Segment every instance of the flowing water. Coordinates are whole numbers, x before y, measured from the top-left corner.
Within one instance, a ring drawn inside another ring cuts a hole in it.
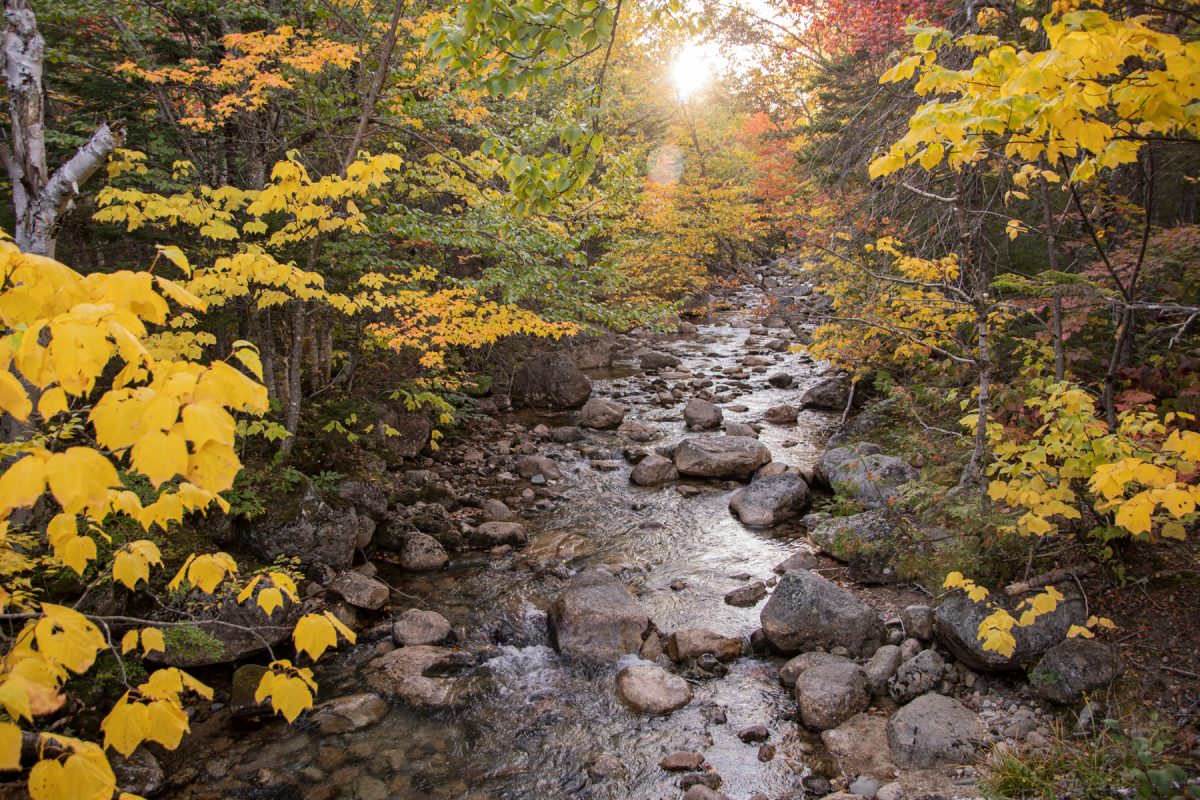
[[[590,457],[619,463],[597,470],[571,445],[546,445],[539,454],[559,454],[565,478],[554,487],[563,497],[548,510],[524,517],[531,544],[509,555],[459,554],[445,573],[414,575],[381,565],[381,576],[419,606],[445,614],[481,662],[470,677],[471,699],[460,711],[420,712],[398,702],[381,722],[355,733],[320,738],[315,730],[273,722],[251,731],[212,730],[191,757],[192,783],[169,791],[170,797],[523,798],[677,798],[676,776],[657,767],[664,755],[680,750],[701,751],[725,781],[720,790],[738,799],[760,792],[775,797],[798,785],[811,749],[794,717],[795,703],[776,678],[781,659],[752,655],[735,660],[719,678],[688,672],[696,695],[688,706],[666,717],[647,717],[623,707],[613,691],[616,672],[636,656],[609,667],[588,667],[566,661],[549,646],[544,613],[572,571],[601,564],[616,570],[663,633],[697,626],[746,640],[757,626],[760,608],[736,608],[723,602],[724,595],[748,580],[768,580],[776,563],[805,548],[797,529],[781,526],[768,531],[747,529],[727,510],[733,485],[698,481],[699,495],[686,498],[672,487],[640,489],[631,485],[619,451],[632,443],[615,432],[588,432],[585,445],[602,449]],[[699,336],[658,338],[649,346],[675,354],[694,377],[712,379],[714,395],[732,389],[735,398],[725,406],[725,421],[757,422],[769,406],[796,402],[821,368],[796,353],[771,354],[760,348],[780,330],[748,338],[758,294],[748,287],[730,299],[737,308],[699,327]],[[666,409],[654,404],[656,376],[642,374],[632,362],[617,362],[612,369],[593,375],[595,396],[614,398],[631,409],[626,419],[655,427],[663,434],[645,448],[672,444],[685,436],[681,404]],[[796,426],[764,426],[761,436],[776,460],[805,469],[815,463],[824,432],[835,422],[830,415],[805,410]],[[357,669],[376,655],[371,643],[326,658],[318,671],[322,699],[367,689]],[[585,771],[589,759],[601,753],[616,755],[629,771],[624,777],[592,782]],[[760,762],[758,745],[740,742],[736,731],[754,723],[768,726],[777,755]],[[727,378],[722,371],[739,365],[749,351],[769,355],[777,362],[765,371]],[[539,417],[508,417],[527,426],[569,424],[571,416]],[[789,389],[772,389],[764,379],[779,370],[797,378]],[[497,488],[497,497],[520,492],[520,485]]]

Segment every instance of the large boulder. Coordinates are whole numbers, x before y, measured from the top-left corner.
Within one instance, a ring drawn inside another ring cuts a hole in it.
[[[1010,656],[984,649],[978,637],[979,624],[992,612],[986,604],[974,602],[962,593],[956,593],[939,604],[934,614],[934,637],[961,662],[974,669],[999,672],[1018,670],[1064,640],[1071,625],[1083,625],[1088,617],[1085,601],[1070,587],[1063,587],[1064,598],[1054,611],[1038,616],[1031,626],[1014,628],[1011,632],[1016,640],[1016,647]],[[1016,601],[1006,601],[1015,616],[1019,617],[1021,612],[1015,610]],[[1000,598],[996,598],[995,602],[1006,602]]]
[[[1094,639],[1068,638],[1047,650],[1037,667],[1030,671],[1030,682],[1040,696],[1055,703],[1066,705],[1076,703],[1085,693],[1103,688],[1113,681],[1119,674],[1119,663],[1115,652],[1107,645]]]
[[[406,534],[400,544],[398,553],[400,565],[405,569],[412,571],[425,571],[441,569],[448,563],[449,559],[444,547],[433,537],[424,533],[414,531]]]
[[[623,702],[634,710],[653,715],[665,715],[688,704],[691,700],[693,693],[690,685],[682,678],[652,664],[636,664],[623,668],[618,674],[616,680],[616,693]]]
[[[839,494],[854,498],[867,509],[876,508],[887,505],[899,495],[899,487],[920,477],[916,470],[900,458],[883,454],[878,446],[868,443],[861,443],[852,447],[834,448],[825,452],[818,461],[815,471],[816,479]]]
[[[818,730],[835,728],[869,706],[871,696],[866,675],[860,666],[847,661],[821,664],[811,667],[800,674],[795,685],[795,694],[802,720],[806,726]]]
[[[530,359],[514,374],[510,391],[513,406],[517,408],[525,407],[555,409],[571,409],[584,405],[591,393],[591,382],[567,353],[553,352],[539,355]]]
[[[439,644],[449,640],[454,630],[448,620],[440,614],[432,611],[410,608],[393,620],[391,630],[393,639],[396,644],[403,647],[410,646]]]
[[[809,527],[809,537],[821,551],[849,565],[849,577],[858,582],[868,584],[884,584],[897,582],[898,575],[895,565],[899,534],[894,513],[887,509],[875,509],[855,515],[824,518]]]
[[[596,398],[590,398],[579,413],[579,426],[596,430],[609,430],[616,429],[622,424],[627,410],[624,406],[606,399]]]
[[[241,532],[241,543],[256,555],[270,562],[280,556],[299,558],[303,564],[322,563],[336,569],[346,569],[352,565],[359,535],[359,525],[354,506],[342,499],[325,497],[311,482],[304,480],[299,496],[268,502],[265,514]]]
[[[845,376],[835,376],[823,379],[805,392],[801,399],[801,407],[807,408],[842,411],[849,400],[850,382]]]
[[[686,426],[696,430],[714,430],[720,427],[723,420],[723,412],[711,402],[698,398],[693,398],[685,406],[683,413]]]
[[[590,570],[575,574],[549,610],[548,621],[552,644],[562,653],[582,660],[603,663],[615,662],[625,655],[638,652],[651,625],[649,617],[620,581],[609,573],[599,570]]]
[[[283,605],[268,615],[251,599],[239,604],[231,594],[222,598],[219,606],[208,603],[196,608],[185,608],[186,613],[196,620],[195,628],[175,628],[173,634],[166,637],[166,652],[151,659],[171,666],[187,668],[230,663],[261,653],[269,647],[275,647],[289,637],[302,612],[302,606],[283,596]],[[166,612],[165,619],[177,619],[175,614]]]
[[[780,682],[787,687],[794,687],[800,675],[807,670],[815,666],[831,663],[851,663],[848,658],[823,651],[812,651],[797,655],[785,663],[778,673]]]
[[[678,366],[681,362],[680,359],[670,354],[658,352],[651,352],[643,355],[640,360],[640,365],[643,370],[651,371]]]
[[[658,454],[651,454],[640,461],[631,471],[630,479],[635,485],[647,487],[660,486],[678,479],[680,474],[672,461]]]
[[[473,663],[470,655],[460,650],[423,645],[398,648],[373,660],[364,669],[365,677],[371,688],[383,695],[398,698],[411,705],[426,708],[453,708],[465,700],[460,674]]]
[[[890,718],[887,728],[887,737],[894,761],[900,767],[929,768],[974,762],[978,749],[984,741],[984,732],[976,715],[956,700],[939,694],[924,694],[903,707]]]
[[[488,549],[502,545],[518,546],[527,543],[528,538],[524,525],[517,522],[489,521],[479,525],[468,535],[468,542],[472,547],[480,549]]]
[[[842,773],[850,776],[865,775],[882,782],[890,779],[897,769],[891,759],[887,735],[887,718],[866,713],[860,713],[850,718],[834,729],[823,731],[820,736],[823,743]]]
[[[855,657],[869,657],[884,641],[885,629],[876,611],[862,602],[853,594],[811,571],[802,569],[786,572],[760,613],[762,628],[769,642],[780,651],[790,653],[844,646]]]
[[[729,504],[731,509],[745,525],[756,527],[769,527],[796,518],[806,510],[811,501],[808,484],[802,477],[788,473],[758,479],[733,494]]]
[[[383,582],[353,570],[339,572],[327,587],[352,606],[366,610],[373,611],[380,609],[390,598],[390,588]]]
[[[381,484],[373,480],[359,479],[345,479],[338,484],[337,488],[338,496],[352,504],[360,515],[365,515],[377,521],[381,521],[387,516],[388,506],[387,492]]]
[[[667,646],[668,654],[673,661],[682,661],[689,658],[694,658],[707,654],[715,656],[718,660],[725,661],[736,659],[742,655],[743,647],[741,640],[719,635],[707,629],[695,628],[674,632],[668,639]]]
[[[731,436],[685,438],[676,448],[674,458],[676,467],[682,474],[701,477],[749,479],[761,467],[772,460],[768,447],[749,437]]]

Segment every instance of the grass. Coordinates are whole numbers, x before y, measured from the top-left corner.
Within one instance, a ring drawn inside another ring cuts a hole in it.
[[[1170,739],[1166,728],[1157,724],[1146,733],[1125,733],[1117,721],[1108,720],[1105,727],[1089,736],[1072,737],[1057,728],[1045,751],[1037,753],[1019,753],[1006,749],[996,749],[986,763],[987,776],[980,786],[988,800],[1107,800],[1111,798],[1135,798],[1139,800],[1189,800],[1200,797],[1200,787],[1193,764],[1191,770],[1170,760],[1166,753]]]

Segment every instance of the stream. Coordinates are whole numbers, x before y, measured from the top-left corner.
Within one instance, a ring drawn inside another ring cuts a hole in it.
[[[393,615],[409,605],[440,612],[454,625],[461,647],[476,655],[470,700],[460,710],[429,712],[395,702],[383,720],[358,732],[323,737],[302,719],[290,727],[274,719],[255,729],[233,731],[219,711],[192,723],[194,732],[174,758],[185,772],[163,795],[174,798],[568,798],[678,798],[677,776],[658,767],[661,758],[676,751],[700,751],[724,781],[720,791],[739,799],[761,792],[777,798],[798,787],[818,748],[795,720],[795,702],[776,677],[783,658],[750,653],[727,664],[724,676],[708,677],[680,669],[695,690],[691,704],[665,717],[650,717],[625,708],[614,692],[614,675],[637,656],[603,667],[570,663],[549,646],[545,611],[573,571],[603,565],[623,580],[662,633],[698,626],[748,642],[763,604],[743,609],[724,603],[724,594],[752,580],[770,581],[775,565],[806,547],[798,524],[765,530],[745,528],[727,509],[734,483],[698,480],[646,490],[632,485],[622,448],[671,446],[686,436],[680,403],[665,408],[655,401],[660,386],[711,379],[710,392],[721,397],[726,422],[759,422],[766,408],[797,401],[823,368],[800,354],[767,350],[769,340],[794,337],[789,329],[760,330],[762,293],[747,285],[724,297],[732,308],[707,319],[694,335],[648,335],[640,344],[678,357],[688,375],[643,374],[628,347],[609,368],[591,373],[594,397],[613,399],[629,408],[625,419],[654,427],[662,435],[641,446],[615,431],[586,431],[584,442],[561,445],[541,441],[538,454],[558,459],[565,477],[549,486],[562,498],[522,517],[531,542],[507,555],[459,552],[445,571],[413,574],[381,562],[379,576],[402,594],[392,600]],[[761,440],[779,463],[810,470],[837,415],[803,410],[795,426],[762,425]],[[369,689],[357,670],[377,654],[373,642],[327,655],[318,666],[319,701]],[[573,414],[542,415],[527,411],[502,414],[498,423],[528,427],[573,424]],[[760,745],[741,742],[736,732],[755,723],[768,727],[775,757],[760,761]],[[617,757],[626,774],[593,781],[585,767],[600,753]],[[796,379],[788,389],[772,388],[765,378],[782,370]],[[493,487],[502,500],[520,494],[527,481]],[[741,367],[751,353],[770,360],[770,366]],[[681,484],[700,490],[684,497]]]

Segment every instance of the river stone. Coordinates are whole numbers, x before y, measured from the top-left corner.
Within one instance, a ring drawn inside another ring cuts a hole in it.
[[[430,645],[443,643],[451,636],[452,627],[447,619],[440,614],[432,611],[410,608],[398,616],[392,623],[391,631],[393,639],[398,646]]]
[[[657,429],[640,423],[627,421],[621,424],[617,432],[635,442],[643,443],[648,442],[657,437],[658,433]]]
[[[802,720],[806,726],[818,730],[826,730],[834,728],[869,706],[870,696],[866,674],[859,666],[849,662],[818,664],[802,672],[796,681],[795,694]]]
[[[906,607],[900,614],[902,626],[907,635],[927,642],[933,638],[934,624],[934,612],[930,606],[922,604],[915,604]]]
[[[934,614],[934,637],[961,662],[974,669],[994,672],[1015,670],[1039,657],[1055,645],[1063,641],[1071,625],[1083,625],[1087,617],[1085,603],[1072,587],[1063,587],[1064,598],[1053,612],[1039,616],[1031,626],[1012,629],[1017,644],[1012,655],[1007,657],[992,651],[984,651],[978,636],[979,623],[991,613],[985,604],[972,602],[965,594],[957,592],[939,604]],[[1006,600],[1009,606],[1016,605],[1014,600]],[[995,598],[994,602],[1006,602],[1004,598]]]
[[[793,383],[794,379],[792,375],[782,372],[777,372],[768,377],[767,382],[773,387],[782,389],[790,387]]]
[[[382,520],[386,517],[388,509],[388,498],[385,489],[377,481],[357,479],[347,479],[340,482],[337,487],[337,492],[339,497],[351,503],[360,514],[378,521]]]
[[[168,637],[166,653],[152,655],[150,660],[170,666],[185,668],[231,663],[259,653],[270,647],[275,647],[287,639],[302,613],[302,606],[284,595],[282,606],[273,610],[269,616],[254,602],[238,603],[231,594],[222,597],[218,607],[211,604],[188,612],[197,622],[196,627],[203,637]],[[176,615],[167,610],[167,619],[175,619]]]
[[[390,707],[385,699],[374,693],[360,693],[332,699],[315,707],[313,714],[313,719],[322,735],[339,734],[359,730],[371,726],[387,715]]]
[[[788,425],[795,424],[798,419],[798,410],[794,406],[786,405],[781,405],[769,408],[763,413],[763,420],[768,423],[778,425]]]
[[[446,552],[442,545],[435,539],[427,534],[413,531],[409,533],[403,538],[398,555],[400,564],[404,569],[412,571],[423,571],[440,569],[447,565],[449,560]]]
[[[638,652],[651,624],[649,617],[621,582],[610,573],[599,570],[588,570],[575,575],[551,606],[548,615],[548,625],[552,643],[559,652],[582,660],[603,663],[615,662],[625,655]]]
[[[645,353],[641,358],[640,363],[641,369],[649,371],[678,366],[681,362],[680,359],[670,354],[658,352]]]
[[[732,590],[724,596],[724,603],[737,607],[754,607],[767,593],[766,585],[761,581],[756,581],[750,584]]]
[[[731,800],[729,796],[723,793],[701,783],[695,783],[687,788],[683,796],[683,800]]]
[[[680,473],[700,477],[733,478],[748,480],[757,469],[771,461],[770,452],[766,446],[752,438],[734,436],[712,437],[707,436],[684,439],[677,447],[674,456],[675,464]]]
[[[871,584],[893,583],[898,579],[894,563],[897,538],[899,534],[893,513],[886,509],[876,509],[851,516],[829,517],[809,527],[809,537],[821,551],[849,565],[849,576],[858,583]]]
[[[834,729],[823,731],[820,735],[823,744],[836,762],[840,773],[848,775],[866,775],[881,780],[889,778],[894,774],[896,767],[891,758],[887,735],[887,718],[863,712],[850,718]]]
[[[740,657],[744,649],[741,640],[719,635],[707,629],[695,628],[674,632],[668,639],[667,647],[670,658],[674,661],[678,662],[688,658],[693,658],[706,654],[711,654],[721,661],[728,661]]]
[[[647,664],[636,664],[624,668],[618,674],[616,680],[616,689],[618,697],[627,705],[637,711],[653,715],[665,715],[688,704],[692,698],[692,689],[686,680],[655,665]]]
[[[779,669],[779,679],[782,684],[788,687],[794,687],[798,678],[806,670],[819,665],[833,663],[849,663],[848,659],[842,656],[820,651],[803,653],[792,658]]]
[[[631,482],[639,486],[659,486],[679,479],[679,473],[672,461],[658,454],[651,454],[642,459],[632,470],[630,476]]]
[[[894,714],[887,724],[887,738],[896,764],[901,767],[927,768],[974,762],[978,748],[984,742],[984,733],[976,715],[955,699],[935,693],[920,696]]]
[[[598,430],[608,430],[617,429],[622,423],[627,411],[626,407],[611,401],[599,398],[590,398],[579,413],[579,423],[580,427]]]
[[[364,669],[366,679],[371,688],[383,695],[397,697],[414,706],[426,708],[447,708],[456,706],[463,700],[456,675],[472,664],[471,656],[461,650],[422,645],[397,649],[371,661]]]
[[[787,473],[757,479],[745,488],[733,493],[729,504],[731,509],[745,525],[753,527],[769,527],[796,518],[806,510],[811,501],[808,484],[801,477]]]
[[[136,748],[127,758],[114,750],[106,753],[119,790],[142,797],[150,797],[160,792],[165,784],[165,774],[157,759],[145,746]],[[66,788],[71,789],[70,779],[67,778]],[[20,796],[29,797],[22,792]]]
[[[887,505],[899,495],[899,487],[920,477],[917,471],[900,458],[881,454],[879,446],[869,443],[861,443],[850,447],[834,448],[825,452],[818,461],[815,471],[816,479],[833,490],[838,494],[855,498],[864,508],[871,509]]]
[[[501,545],[509,545],[516,546],[525,544],[528,540],[525,528],[521,523],[513,522],[492,521],[479,524],[468,536],[468,542],[472,547],[480,549],[489,549]]]
[[[743,436],[753,438],[758,438],[759,434],[757,430],[749,424],[738,422],[726,422],[724,428],[726,435],[731,436]]]
[[[1067,639],[1048,649],[1036,668],[1030,671],[1030,681],[1039,696],[1056,703],[1066,705],[1075,703],[1087,692],[1105,687],[1115,679],[1120,671],[1116,654],[1109,646],[1096,640],[1076,637]]]
[[[685,751],[681,751],[669,755],[665,757],[660,761],[659,766],[666,771],[693,771],[701,769],[705,761],[704,757],[701,753]]]
[[[514,374],[510,391],[512,403],[515,408],[530,407],[534,408],[567,409],[580,407],[589,399],[592,389],[590,381],[566,352],[555,352],[538,355],[530,359]]]
[[[783,575],[760,615],[763,630],[771,644],[780,651],[787,653],[843,646],[855,657],[869,657],[884,641],[885,631],[877,613],[853,594],[809,570],[792,570]]]
[[[267,513],[240,532],[242,545],[264,560],[271,561],[280,556],[299,559],[304,564],[323,563],[335,569],[346,569],[353,565],[359,527],[354,506],[340,498],[325,496],[306,478],[298,497],[277,498],[267,503]]]
[[[896,672],[887,683],[887,691],[894,701],[902,705],[922,695],[935,690],[941,686],[945,665],[944,659],[932,649],[927,649],[900,665]]]
[[[548,480],[558,480],[563,477],[557,462],[546,456],[523,456],[516,464],[515,470],[522,478],[532,479],[539,475]]]
[[[723,419],[723,414],[720,408],[705,400],[698,398],[693,398],[686,405],[683,412],[684,419],[687,427],[697,430],[715,430],[721,426]]]
[[[511,509],[501,500],[491,498],[484,501],[481,507],[485,521],[494,522],[501,522],[510,521],[514,515]]]
[[[354,570],[340,572],[326,587],[352,606],[371,611],[379,610],[390,597],[390,590],[387,585],[376,579],[362,574]]]
[[[586,771],[590,780],[597,783],[612,779],[618,779],[624,777],[628,774],[628,769],[616,755],[605,753],[597,753],[589,757],[586,767]]]
[[[805,392],[801,399],[801,407],[807,408],[842,411],[848,403],[850,385],[846,377],[842,376],[824,378]]]
[[[888,682],[902,663],[900,646],[888,644],[879,648],[864,667],[870,688],[873,696],[880,697],[888,695]]]

